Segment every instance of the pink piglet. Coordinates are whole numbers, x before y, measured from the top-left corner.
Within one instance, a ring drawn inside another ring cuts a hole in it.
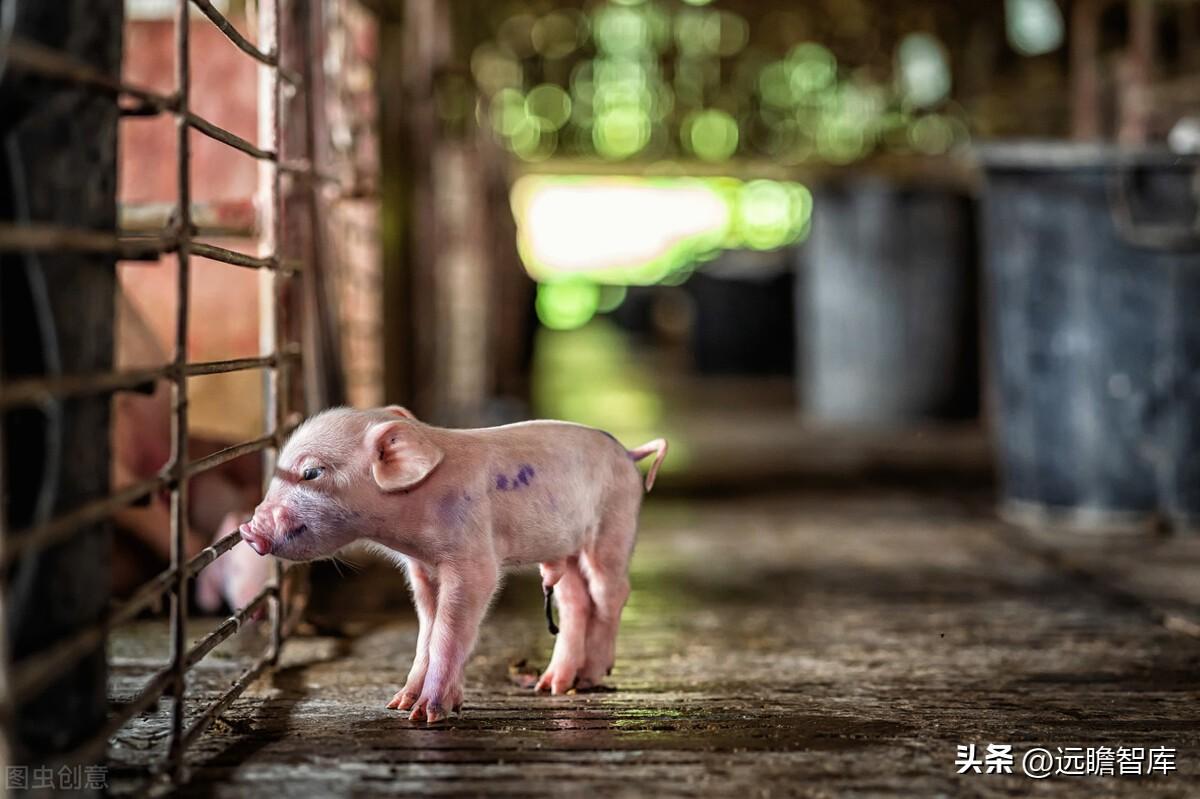
[[[628,570],[643,492],[643,482],[633,462],[655,455],[644,482],[649,492],[668,447],[662,438],[628,451],[609,434],[587,426],[555,421],[532,421],[491,428],[464,430],[438,428],[419,422],[403,407],[368,410],[334,409],[315,415],[298,428],[282,450],[268,491],[251,520],[239,527],[244,540],[260,555],[299,561],[326,557],[357,541],[365,541],[405,564],[419,620],[416,654],[406,681],[387,707],[410,711],[410,719],[436,722],[461,709],[465,665],[474,646],[479,627],[505,568],[539,563],[548,612],[551,594],[558,606],[560,627],[551,660],[536,688],[556,693],[599,685],[613,667],[618,623],[629,592]]]

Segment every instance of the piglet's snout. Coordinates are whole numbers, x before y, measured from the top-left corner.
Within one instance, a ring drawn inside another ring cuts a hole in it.
[[[239,526],[239,531],[243,540],[260,556],[264,556],[270,554],[272,547],[270,538],[266,536],[254,532],[250,522]]]
[[[259,506],[251,520],[239,527],[242,538],[257,554],[265,556],[272,553],[278,542],[287,540],[307,530],[306,526],[300,523],[294,513],[281,504],[264,504]]]

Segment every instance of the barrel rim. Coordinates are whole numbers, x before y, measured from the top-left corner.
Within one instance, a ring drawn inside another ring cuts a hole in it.
[[[1154,509],[1116,509],[1087,504],[1059,505],[1006,496],[997,503],[997,513],[1002,521],[1034,533],[1069,533],[1087,537],[1112,538],[1135,537],[1163,537],[1164,529],[1187,528],[1184,520]]]
[[[972,147],[972,154],[985,170],[1049,170],[1116,169],[1135,167],[1177,167],[1183,169],[1200,168],[1200,154],[1175,152],[1164,146],[1125,147],[1110,143],[1064,141],[1060,140],[1013,140],[977,144]]]

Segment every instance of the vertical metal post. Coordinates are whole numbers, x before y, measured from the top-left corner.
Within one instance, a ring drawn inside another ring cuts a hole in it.
[[[13,731],[15,722],[15,710],[11,688],[10,677],[9,627],[7,595],[8,587],[3,570],[0,570],[0,773],[7,775],[7,767],[12,764]],[[3,411],[0,411],[0,559],[4,554],[10,532],[8,520],[7,483]],[[4,373],[0,364],[0,376]]]
[[[303,289],[306,298],[306,327],[312,343],[310,350],[312,361],[307,370],[310,380],[306,392],[310,410],[344,403],[346,399],[344,379],[341,370],[340,336],[338,326],[336,308],[326,276],[324,258],[327,250],[324,220],[320,207],[320,150],[318,146],[319,110],[317,106],[317,93],[323,83],[318,77],[323,51],[318,42],[318,32],[323,32],[323,3],[316,0],[293,0],[299,13],[290,15],[294,22],[304,27],[292,38],[299,45],[302,62],[299,71],[303,78],[304,142],[305,158],[309,167],[305,189],[305,200],[310,229],[307,240],[308,248]]]
[[[1070,68],[1072,137],[1077,140],[1088,141],[1097,139],[1101,136],[1100,105],[1099,28],[1100,0],[1073,0],[1070,13]]]
[[[184,746],[187,633],[187,576],[185,566],[187,559],[186,539],[188,527],[186,468],[188,457],[187,447],[188,407],[186,367],[188,353],[190,250],[192,232],[190,214],[190,128],[188,119],[190,86],[189,0],[177,0],[176,34],[177,134],[178,204],[176,210],[176,223],[178,227],[178,287],[173,374],[172,456],[171,467],[171,566],[174,571],[171,605],[171,649],[174,693],[169,758],[172,779],[178,783],[185,778]]]
[[[1124,83],[1118,97],[1119,122],[1118,129],[1118,142],[1123,145],[1132,146],[1144,145],[1149,135],[1152,114],[1151,101],[1151,84],[1154,77],[1157,57],[1157,9],[1155,0],[1130,0],[1128,7],[1129,19],[1129,43],[1124,62]]]
[[[282,97],[279,0],[268,0],[259,4],[259,24],[260,46],[269,49],[275,60],[275,66],[260,65],[259,70],[259,146],[274,153],[273,158],[260,162],[259,183],[259,210],[261,217],[260,249],[263,256],[275,256],[277,263],[282,263],[283,217],[280,164],[283,146],[280,128]],[[260,308],[260,351],[275,355],[273,366],[264,375],[264,425],[266,433],[276,435],[274,446],[264,452],[264,492],[268,487],[275,468],[285,420],[288,391],[288,364],[280,352],[280,331],[284,278],[279,270],[263,270],[260,274],[259,294]],[[284,571],[282,563],[276,560],[273,577],[278,591],[271,602],[271,658],[276,663],[281,650],[285,612],[282,596]]]

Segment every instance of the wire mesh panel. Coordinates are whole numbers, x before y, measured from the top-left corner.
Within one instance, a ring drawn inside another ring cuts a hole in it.
[[[152,764],[150,788],[170,786],[186,778],[186,750],[239,695],[278,658],[282,642],[302,608],[296,573],[277,564],[274,579],[244,606],[196,640],[189,640],[188,583],[241,541],[235,530],[190,557],[185,541],[189,508],[189,480],[249,454],[262,452],[265,481],[273,474],[275,452],[306,409],[300,367],[300,288],[303,273],[320,273],[318,237],[310,235],[299,250],[286,239],[286,197],[305,196],[314,209],[319,176],[311,129],[298,139],[308,146],[294,159],[284,141],[291,122],[311,128],[316,111],[301,66],[312,61],[312,7],[304,0],[264,0],[259,4],[257,43],[253,43],[208,0],[174,0],[175,89],[167,94],[128,84],[107,70],[64,50],[8,32],[0,40],[0,63],[7,72],[37,85],[68,86],[107,101],[125,117],[170,116],[175,126],[177,196],[163,227],[152,229],[144,221],[137,231],[79,225],[17,217],[0,221],[0,254],[29,255],[75,253],[105,256],[110,266],[117,259],[154,259],[172,253],[177,263],[173,352],[167,362],[147,368],[35,374],[0,381],[0,414],[69,412],[79,398],[104,398],[117,392],[152,390],[156,380],[167,380],[171,387],[170,458],[155,475],[90,498],[58,514],[17,529],[9,529],[7,512],[0,515],[0,574],[13,574],[13,567],[106,522],[123,509],[162,495],[170,496],[170,565],[117,605],[94,609],[99,618],[14,661],[1,652],[0,721],[6,760],[38,754],[14,750],[13,731],[23,705],[35,699],[85,657],[102,650],[110,631],[168,597],[170,605],[170,658],[135,694],[112,706],[98,729],[47,764],[94,764],[104,759],[108,741],[137,716],[170,697],[169,745],[164,758]],[[192,263],[196,257],[260,272],[260,356],[193,361],[189,345]],[[259,163],[258,253],[245,253],[199,240],[203,220],[195,217],[191,163],[193,134],[206,136]],[[192,100],[190,16],[198,10],[242,53],[259,64],[259,133],[253,142],[196,113]],[[198,457],[189,456],[189,378],[251,370],[263,373],[264,434]],[[209,703],[197,709],[188,699],[187,673],[247,621],[269,610],[272,636],[266,650]],[[96,441],[107,440],[107,421],[92,426]],[[0,486],[10,491],[10,465],[0,473]],[[4,616],[6,643],[12,619]],[[119,25],[120,2],[111,4]]]

